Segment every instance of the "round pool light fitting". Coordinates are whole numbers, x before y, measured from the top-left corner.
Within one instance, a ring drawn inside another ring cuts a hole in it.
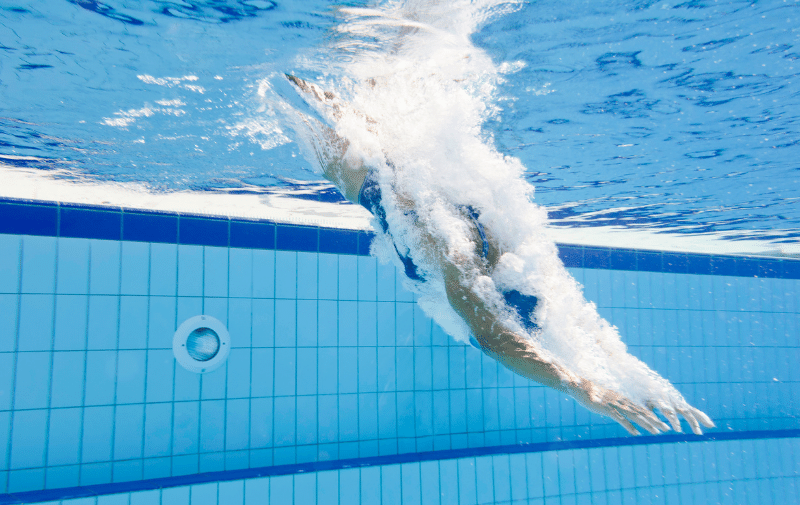
[[[179,364],[189,371],[197,373],[206,373],[214,370],[223,364],[227,358],[230,350],[230,336],[224,325],[216,318],[206,315],[199,315],[188,319],[182,323],[175,333],[173,340],[173,353]]]

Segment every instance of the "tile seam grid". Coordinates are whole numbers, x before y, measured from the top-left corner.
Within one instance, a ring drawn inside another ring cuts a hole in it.
[[[269,220],[252,220],[226,216],[212,217],[188,213],[153,211],[145,211],[120,207],[104,207],[56,202],[0,198],[0,204],[12,205],[26,207],[48,207],[56,209],[56,230],[55,236],[60,236],[60,216],[62,208],[80,210],[88,212],[97,212],[118,213],[121,220],[125,213],[145,213],[153,216],[176,217],[179,221],[180,217],[218,222],[228,222],[228,231],[230,232],[230,222],[248,222],[274,225],[277,240],[277,227],[298,227],[318,230],[329,228],[318,225],[296,225]],[[798,261],[791,258],[777,258],[767,257],[692,253],[639,249],[616,249],[604,247],[570,244],[559,244],[563,247],[592,251],[623,251],[627,254],[633,254],[634,263],[638,263],[636,254],[640,251],[644,253],[685,255],[687,259],[691,257],[714,258],[742,258],[754,261],[772,262],[777,263]],[[330,228],[332,230],[359,234],[364,233],[374,235],[374,231]],[[580,268],[591,268],[621,270],[630,270],[625,268],[614,268],[610,263],[606,266],[584,266]],[[356,253],[338,252],[344,254],[362,255],[356,243]],[[230,234],[229,232],[225,243],[230,248]],[[199,245],[217,246],[224,247],[219,244],[194,244]],[[122,236],[122,225],[120,225],[120,239],[113,239],[123,241]],[[764,278],[784,278],[779,276],[765,276]],[[728,275],[711,272],[706,275]],[[734,277],[750,277],[750,275],[734,275]],[[317,236],[317,250],[319,250],[319,240]],[[275,247],[270,249],[280,249],[275,242]],[[661,273],[663,273],[663,256]],[[176,241],[179,242],[179,231]],[[585,263],[584,257],[581,263]],[[763,278],[755,275],[755,278]]]
[[[339,299],[325,298],[294,298],[272,297],[222,296],[182,295],[177,296],[165,295],[132,294],[120,293],[116,294],[100,293],[78,293],[40,292],[27,291],[23,292],[0,292],[0,295],[46,295],[67,296],[110,297],[147,298],[164,298],[203,299],[266,300],[307,301],[338,301],[372,303],[397,303],[413,305],[417,302],[394,301],[388,300]],[[695,313],[718,313],[741,314],[768,314],[791,315],[800,315],[800,312],[793,311],[771,310],[698,309],[694,308],[664,307],[621,306],[605,305],[598,305],[599,309],[658,311],[669,311]]]
[[[36,407],[0,410],[0,412],[15,412],[80,409],[85,408],[99,408],[112,407],[115,405],[142,406],[153,405],[178,404],[204,402],[223,402],[227,400],[265,399],[276,398],[292,398],[301,397],[305,398],[343,396],[374,395],[404,393],[425,393],[454,391],[458,392],[465,391],[481,391],[494,390],[515,391],[519,389],[514,386],[489,386],[448,389],[409,389],[389,391],[369,391],[345,393],[334,393],[316,394],[312,393],[263,396],[234,396],[200,399],[185,399],[168,401],[104,403],[60,406],[50,407]],[[761,381],[741,381],[731,382],[727,381],[687,382],[674,381],[673,384],[692,385],[716,385],[723,384],[746,385],[764,385],[787,384],[792,385],[800,383],[800,381],[785,381],[763,380]],[[744,418],[729,418],[732,419],[794,419],[794,416],[772,417]],[[534,388],[546,389],[546,386],[530,386]],[[566,426],[585,426],[588,424],[578,424]]]
[[[5,494],[0,496],[0,504],[26,503],[96,496],[217,482],[335,470],[431,461],[435,461],[504,454],[535,453],[565,450],[634,446],[639,445],[668,444],[740,440],[754,440],[800,438],[800,429],[719,433],[700,435],[670,435],[616,438],[612,439],[524,444],[403,454],[275,466],[238,470],[212,472],[127,482]]]

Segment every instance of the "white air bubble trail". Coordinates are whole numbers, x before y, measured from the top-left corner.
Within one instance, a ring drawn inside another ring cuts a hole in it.
[[[581,377],[643,405],[659,406],[666,410],[691,408],[677,390],[627,351],[616,328],[599,316],[596,306],[584,298],[581,287],[559,261],[555,244],[546,238],[547,212],[532,201],[534,188],[521,177],[525,169],[517,159],[498,152],[482,125],[498,111],[497,88],[506,74],[522,67],[518,62],[495,62],[469,38],[488,19],[513,11],[521,2],[484,1],[388,1],[372,9],[341,8],[337,13],[344,18],[338,29],[340,38],[303,63],[309,72],[327,76],[316,81],[320,88],[336,94],[335,106],[320,106],[317,112],[338,135],[350,142],[348,157],[359,157],[377,170],[392,235],[377,241],[374,253],[384,257],[395,257],[393,239],[399,250],[410,250],[427,281],[407,284],[418,293],[421,307],[458,341],[467,342],[469,330],[447,301],[443,279],[436,264],[430,262],[417,230],[420,224],[455,250],[469,248],[472,238],[455,206],[471,206],[480,212],[480,220],[504,253],[489,276],[475,278],[472,288],[491,306],[503,305],[498,293],[513,290],[539,298],[535,317],[542,330],[528,335],[542,354]],[[398,209],[392,194],[401,194],[413,202],[414,214]],[[519,319],[508,313],[506,323],[524,333]]]

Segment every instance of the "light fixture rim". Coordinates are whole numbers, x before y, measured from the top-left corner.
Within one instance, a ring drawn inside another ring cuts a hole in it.
[[[230,336],[224,324],[213,316],[202,314],[187,319],[177,329],[173,338],[173,354],[180,365],[187,370],[196,373],[208,373],[220,367],[227,359],[230,349]],[[187,339],[192,332],[201,328],[207,328],[215,332],[219,340],[219,349],[216,355],[207,361],[197,361],[189,355],[186,345]]]

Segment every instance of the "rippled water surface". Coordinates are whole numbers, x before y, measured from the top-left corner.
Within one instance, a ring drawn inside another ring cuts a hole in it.
[[[760,238],[775,242],[795,242],[800,234],[800,82],[800,2],[777,0],[761,2],[549,1],[522,2],[488,18],[471,39],[499,65],[507,62],[509,71],[488,105],[498,109],[484,126],[484,133],[504,153],[519,158],[526,166],[526,178],[536,186],[536,202],[547,206],[553,223],[564,227],[612,225],[674,233],[709,233],[733,240]],[[140,183],[160,192],[187,190],[260,193],[304,189],[303,197],[334,201],[340,198],[309,164],[275,106],[263,98],[265,86],[275,86],[283,72],[302,72],[305,77],[335,79],[336,66],[307,65],[308,55],[337,41],[342,6],[371,6],[367,3],[295,2],[214,0],[136,1],[51,0],[6,2],[0,7],[0,161],[10,170],[35,167],[60,178]],[[341,50],[331,54],[332,60],[349,57]]]

